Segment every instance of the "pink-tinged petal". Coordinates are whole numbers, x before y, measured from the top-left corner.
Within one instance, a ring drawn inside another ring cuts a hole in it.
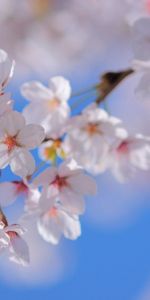
[[[36,186],[41,186],[45,185],[50,184],[55,180],[57,173],[57,168],[53,167],[49,168],[48,168],[37,176],[33,181],[33,185]]]
[[[9,205],[13,203],[16,200],[17,196],[17,187],[15,183],[9,182],[3,182],[1,183],[0,184],[0,206],[4,207]]]
[[[72,215],[70,215],[63,211],[59,211],[59,222],[61,226],[62,230],[63,233],[66,238],[73,240],[77,239],[81,234],[81,229],[80,222],[78,216]]]
[[[81,194],[85,195],[84,194],[88,195],[88,194],[92,195],[96,194],[97,188],[95,180],[91,177],[87,175],[83,174],[85,173],[81,173],[76,175],[68,177],[67,181],[71,187],[72,190],[77,193]]]
[[[20,236],[21,235],[23,235],[26,231],[23,227],[18,224],[11,224],[13,225],[8,225],[8,226],[4,228],[4,230],[9,236],[9,232],[11,232],[12,233],[13,231],[15,236],[15,233]],[[10,236],[11,238],[11,235]]]
[[[37,223],[38,233],[39,231],[39,233],[45,241],[49,242],[55,245],[58,244],[61,237],[61,230],[59,224],[57,224],[57,217],[51,217],[47,214],[46,214],[40,218]]]
[[[42,84],[39,82],[35,81],[31,81],[31,82],[26,83],[22,85],[21,90],[22,95],[27,99],[31,101],[36,101],[34,102],[41,101],[46,100],[46,101],[50,99],[53,95],[51,91]]]
[[[24,266],[30,265],[29,264],[30,259],[29,256],[29,251],[28,246],[24,239],[23,239],[19,236],[16,235],[11,238],[10,247],[10,257],[9,257],[11,261],[15,262]]]
[[[6,167],[9,163],[10,161],[10,157],[9,155],[7,146],[3,144],[0,144],[0,169],[2,169]]]
[[[13,151],[13,157],[11,160],[10,165],[12,172],[21,177],[24,178],[30,175],[32,175],[35,170],[35,162],[34,158],[31,153],[27,150],[22,148],[18,148]]]
[[[60,193],[59,198],[62,204],[69,213],[74,214],[83,214],[85,210],[85,202],[82,196],[74,192],[67,188],[63,188],[63,189]]]
[[[0,132],[4,132],[2,133],[9,135],[7,136],[12,136],[12,137],[17,135],[20,130],[25,126],[25,120],[21,113],[15,111],[11,111],[9,112],[0,118]]]
[[[61,101],[66,101],[70,98],[71,94],[71,87],[69,81],[64,78],[65,77],[58,76],[56,77],[54,77],[50,79],[49,86],[53,93],[55,98],[60,100]]]
[[[17,142],[22,146],[29,149],[32,149],[39,146],[41,144],[45,137],[44,129],[39,125],[38,125],[28,124],[30,125],[26,125],[19,133],[17,137]]]

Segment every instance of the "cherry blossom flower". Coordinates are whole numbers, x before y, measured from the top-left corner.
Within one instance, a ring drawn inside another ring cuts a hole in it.
[[[29,150],[34,148],[40,145],[40,144],[44,138],[44,132],[43,128],[39,125],[32,125],[34,124],[25,125],[25,120],[23,116],[19,113],[15,111],[13,111],[6,114],[0,118],[0,168],[2,169],[9,165],[10,165],[12,172],[19,176],[24,177],[32,174],[35,168],[35,163],[34,159]]]
[[[143,170],[149,170],[150,168],[150,139],[142,135],[138,134],[134,136],[129,136],[125,139],[119,139],[114,144],[111,149],[108,156],[109,166],[111,170],[111,171],[118,181],[122,183],[126,181],[132,177],[138,169]]]
[[[61,205],[59,204],[55,204],[47,211],[44,213],[42,213],[37,222],[37,225],[38,231],[45,241],[49,242],[53,244],[58,244],[63,233],[64,237],[73,240],[77,239],[81,234],[81,230],[80,226],[79,217],[76,215],[72,215],[65,211]]]
[[[28,247],[25,241],[21,236],[24,234],[24,229],[19,225],[18,224],[8,225],[6,221],[4,224],[1,220],[0,225],[0,251],[9,250],[9,259],[14,262],[20,264],[24,266],[27,266],[29,263],[29,252]]]
[[[64,150],[67,154],[67,155],[72,157],[88,171],[94,174],[97,174],[105,171],[107,167],[106,160],[107,155],[109,148],[111,144],[117,137],[122,130],[121,128],[122,124],[120,120],[114,117],[108,115],[107,112],[100,108],[96,107],[96,105],[91,105],[90,107],[84,110],[81,116],[76,116],[71,119],[68,128],[68,134],[64,142]]]
[[[84,173],[82,168],[76,164],[77,163],[73,160],[69,161],[64,161],[58,168],[54,167],[48,168],[42,173],[33,180],[33,185],[38,186],[43,186],[41,197],[41,201],[49,203],[51,197],[58,198],[60,203],[63,205],[66,210],[72,214],[82,214],[85,209],[85,205],[84,201],[83,196],[89,194],[91,195],[96,193],[96,184],[94,180],[89,176]]]
[[[0,49],[0,92],[2,95],[3,91],[3,90],[6,86],[8,82],[13,75],[14,70],[15,62],[10,59],[9,59],[8,55],[4,50]]]
[[[62,77],[58,76],[59,77],[54,77],[50,79],[49,86],[48,88],[43,85],[39,82],[34,81],[32,82],[26,83],[22,86],[21,91],[24,97],[32,102],[25,108],[23,113],[28,123],[33,122],[42,125],[45,130],[47,137],[56,138],[60,135],[60,132],[64,133],[64,127],[68,118],[70,111],[69,104],[68,106],[67,102],[70,97],[71,93],[71,89],[70,85],[68,81]]]

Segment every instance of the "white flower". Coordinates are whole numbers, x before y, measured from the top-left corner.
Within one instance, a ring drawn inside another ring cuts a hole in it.
[[[150,18],[141,18],[134,23],[133,28],[133,48],[135,59],[141,61],[146,61],[144,62],[150,61],[150,29],[149,31],[150,25]]]
[[[25,125],[25,120],[23,116],[17,112],[13,111],[6,114],[0,118],[0,168],[2,169],[6,167],[6,166],[10,164],[11,169],[17,176],[25,177],[32,174],[35,168],[35,163],[34,159],[29,150],[39,146],[44,138],[44,132],[43,128],[39,125],[32,125],[34,124]]]
[[[27,210],[30,205],[34,206],[38,201],[40,196],[40,192],[36,189],[34,188],[25,181],[22,180],[20,181],[4,182],[0,183],[0,193],[1,197],[0,200],[0,206],[3,207],[7,206],[13,203],[18,197],[22,197],[25,198],[25,210]]]
[[[9,59],[8,55],[4,50],[0,49],[0,92],[2,95],[3,91],[3,90],[6,86],[9,80],[13,75],[14,70],[15,62],[10,59]]]
[[[73,214],[82,214],[85,209],[85,205],[83,195],[94,194],[96,193],[96,184],[94,180],[89,176],[84,174],[83,169],[77,165],[75,161],[71,160],[70,162],[66,161],[57,168],[53,167],[47,169],[33,180],[33,184],[37,186],[43,186],[41,197],[41,201],[49,204],[51,197],[58,198],[67,211]]]
[[[106,170],[107,164],[106,158],[111,144],[115,140],[119,133],[121,129],[121,122],[119,119],[109,116],[106,111],[95,106],[96,105],[91,105],[88,109],[84,110],[82,115],[74,117],[70,120],[70,125],[68,129],[68,134],[64,142],[64,150],[68,155],[72,157],[88,171],[94,174],[97,174]]]
[[[119,182],[124,182],[126,181],[134,175],[137,169],[146,170],[150,169],[150,141],[148,138],[138,134],[139,135],[132,136],[125,139],[121,139],[116,142],[112,147],[109,153],[108,159],[109,161],[109,166],[112,172]]]
[[[9,250],[9,258],[10,260],[15,262],[24,266],[27,266],[29,263],[29,252],[28,247],[24,239],[22,239],[21,235],[24,234],[24,230],[23,229],[20,225],[14,224],[10,226],[7,224],[2,223],[4,222],[0,222],[0,250],[3,251],[7,249]]]
[[[58,244],[62,234],[65,236],[63,237],[73,240],[77,239],[81,234],[81,230],[80,226],[79,217],[76,215],[72,215],[66,212],[61,206],[61,205],[57,204],[57,205],[52,206],[49,210],[40,216],[37,222],[37,227],[40,234],[43,238],[45,240],[53,244]]]
[[[21,91],[24,97],[32,102],[25,108],[23,113],[28,123],[32,122],[40,124],[44,127],[47,137],[56,138],[60,135],[60,131],[64,134],[64,127],[68,118],[70,111],[67,101],[70,97],[71,93],[71,89],[70,85],[68,81],[62,77],[54,77],[50,80],[48,88],[43,85],[39,82],[34,81],[32,82],[26,83],[22,86]]]

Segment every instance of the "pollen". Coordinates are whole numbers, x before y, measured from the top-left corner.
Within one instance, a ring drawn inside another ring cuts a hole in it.
[[[85,128],[89,135],[93,135],[97,133],[101,134],[99,133],[101,133],[98,127],[98,124],[92,123],[88,123],[86,127],[87,128]]]
[[[17,141],[16,141],[15,137],[7,136],[4,141],[4,144],[6,144],[8,148],[8,152],[12,151],[17,145]]]

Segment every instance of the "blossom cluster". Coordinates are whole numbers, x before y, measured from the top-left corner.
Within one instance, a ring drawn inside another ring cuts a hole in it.
[[[118,72],[110,72],[103,75],[101,81],[92,87],[96,92],[96,96],[92,103],[83,109],[79,115],[72,115],[72,108],[69,104],[69,99],[73,96],[70,82],[62,76],[56,76],[50,79],[47,87],[37,80],[24,83],[20,90],[22,95],[28,102],[22,112],[14,111],[11,94],[6,91],[9,81],[13,75],[15,64],[4,50],[0,49],[0,168],[1,172],[0,195],[0,252],[7,251],[9,259],[25,266],[30,262],[29,246],[22,236],[26,233],[26,224],[35,223],[38,232],[45,241],[54,244],[58,244],[62,235],[67,239],[76,240],[81,234],[80,216],[85,212],[85,195],[93,195],[97,192],[94,176],[110,171],[119,182],[123,183],[130,179],[139,170],[150,170],[150,136],[145,136],[138,132],[134,135],[126,129],[123,121],[111,115],[103,105],[108,94],[127,76],[137,72],[142,76],[135,92],[140,99],[148,100],[149,96],[150,64],[150,18],[143,16],[134,21],[132,26],[133,32],[133,47],[134,59],[130,70]],[[20,218],[19,224],[9,224],[7,218],[4,213],[5,207],[14,203],[21,196],[24,200],[23,214]],[[3,181],[3,171],[7,166],[15,177],[13,181]],[[32,150],[37,149],[38,155],[45,169],[41,171],[41,165],[37,165]]]

